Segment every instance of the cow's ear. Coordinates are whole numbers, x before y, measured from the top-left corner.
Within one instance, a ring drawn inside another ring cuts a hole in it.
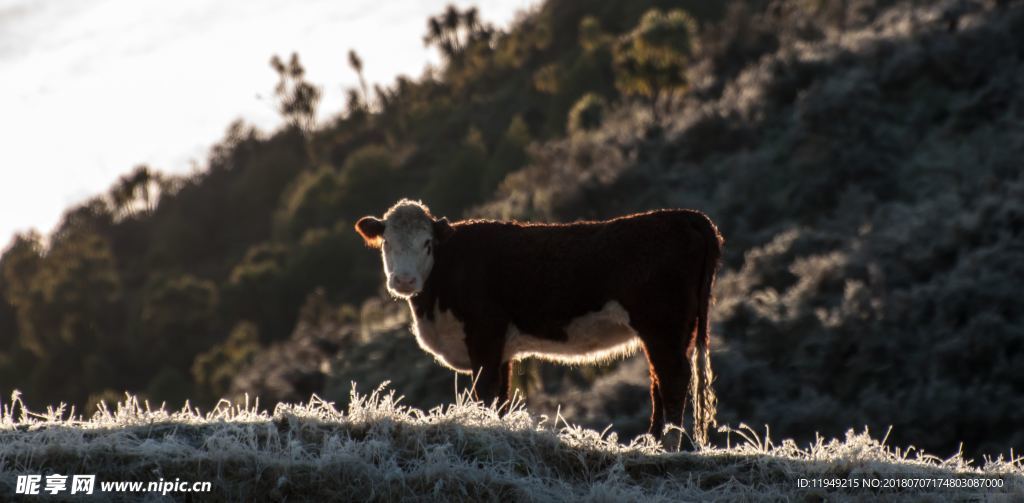
[[[378,248],[381,246],[382,238],[385,228],[385,224],[383,220],[371,216],[367,216],[362,218],[356,223],[355,228],[363,238],[366,245],[373,248]]]
[[[449,238],[454,232],[454,230],[447,219],[442,217],[442,218],[434,220],[433,227],[434,236],[437,241],[443,241]]]

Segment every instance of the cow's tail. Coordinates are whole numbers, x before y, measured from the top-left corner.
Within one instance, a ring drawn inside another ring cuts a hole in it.
[[[722,252],[723,240],[716,227],[710,219],[704,217],[706,224],[702,230],[705,242],[705,251],[703,259],[702,272],[698,293],[698,309],[696,346],[690,357],[691,371],[690,393],[693,405],[693,440],[698,445],[708,445],[708,428],[716,425],[717,399],[713,389],[713,375],[709,350],[710,342],[710,308],[713,302],[712,291]]]

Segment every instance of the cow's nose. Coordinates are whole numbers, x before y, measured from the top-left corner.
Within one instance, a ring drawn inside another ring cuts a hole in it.
[[[394,286],[395,290],[401,293],[410,293],[414,290],[415,284],[415,278],[411,275],[396,275],[394,278]]]

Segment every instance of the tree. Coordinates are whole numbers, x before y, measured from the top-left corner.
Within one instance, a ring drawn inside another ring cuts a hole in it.
[[[367,116],[367,104],[364,98],[357,89],[351,88],[346,91],[346,101],[345,110],[347,114],[346,118],[350,124],[356,124],[362,122]]]
[[[452,150],[445,166],[435,173],[425,190],[426,198],[431,201],[431,208],[439,215],[455,215],[464,208],[479,202],[481,198],[478,191],[466,189],[482,186],[488,154],[487,148],[482,133],[477,127],[473,126],[469,130],[461,144]]]
[[[533,73],[533,87],[538,91],[542,93],[553,95],[557,94],[561,89],[562,70],[559,65],[554,63],[543,66]]]
[[[254,323],[243,320],[236,324],[225,342],[215,345],[207,351],[197,355],[191,367],[192,376],[199,389],[209,398],[215,399],[224,398],[229,390],[232,379],[251,362],[261,348],[259,333],[259,327]]]
[[[4,273],[13,303],[19,312],[19,326],[24,346],[43,357],[51,350],[65,350],[60,346],[87,344],[107,323],[112,308],[119,300],[120,284],[109,245],[102,237],[86,229],[76,229],[52,244],[44,255],[42,246],[30,237],[26,240],[20,239],[8,254],[12,260],[6,263]]]
[[[696,21],[684,11],[677,9],[664,13],[656,8],[646,12],[636,27],[629,33],[620,39],[614,50],[614,64],[616,71],[616,85],[622,94],[642,96],[648,100],[655,120],[659,118],[659,106],[663,98],[672,98],[674,94],[685,89],[687,83],[684,71],[695,49],[697,30]]]
[[[287,65],[276,54],[272,57],[270,63],[272,68],[278,73],[279,79],[278,83],[275,87],[275,93],[278,111],[290,126],[300,131],[305,142],[306,153],[309,160],[316,164],[316,152],[313,146],[312,137],[316,123],[316,113],[321,97],[321,89],[304,79],[305,72],[297,53],[292,53]]]
[[[211,346],[215,332],[219,296],[216,285],[211,281],[188,275],[160,277],[150,282],[142,297],[141,320],[144,340],[149,341],[149,347],[160,356],[160,360],[178,368],[185,368],[191,361],[194,354]]]
[[[305,70],[300,61],[297,53],[292,53],[288,62],[284,63],[280,57],[274,54],[270,62],[271,66],[278,74],[279,80],[275,88],[278,110],[289,124],[297,128],[305,134],[311,133],[315,125],[317,108],[321,97],[321,90],[304,79]]]
[[[17,344],[24,347],[30,347],[29,342],[35,330],[30,315],[33,309],[33,303],[37,301],[33,292],[33,284],[42,265],[44,248],[41,235],[34,231],[16,235],[0,260],[0,283],[2,283],[4,297],[0,299],[14,314],[14,324],[18,330],[3,337],[6,348]],[[12,335],[18,335],[18,340],[5,340]],[[35,353],[41,350],[37,347]]]
[[[353,217],[378,211],[400,197],[405,185],[399,175],[399,163],[394,150],[382,145],[366,145],[348,155],[339,173],[341,188],[340,198],[343,202],[346,216]]]
[[[60,232],[51,237],[51,246],[44,247],[38,234],[17,237],[3,257],[3,279],[8,300],[14,308],[17,316],[18,342],[34,359],[27,380],[41,400],[83,401],[91,390],[109,387],[116,375],[115,362],[120,340],[110,335],[120,333],[121,283],[109,244],[104,238],[87,227],[71,225],[65,222]],[[76,376],[70,383],[66,376]]]
[[[427,25],[428,31],[424,38],[424,43],[428,46],[433,45],[437,46],[443,57],[450,63],[457,63],[465,51],[470,47],[480,43],[489,43],[494,35],[495,31],[492,25],[480,23],[478,10],[475,6],[460,12],[455,5],[449,5],[442,14],[429,18]]]
[[[354,50],[350,50],[348,54],[348,59],[350,67],[356,72],[359,79],[360,86],[362,93],[362,102],[364,106],[369,106],[369,99],[367,83],[364,77],[363,68],[363,61]],[[350,97],[350,107],[352,102]]]
[[[315,170],[307,171],[298,176],[283,196],[275,217],[274,228],[277,236],[293,239],[299,237],[307,229],[321,227],[329,227],[338,219],[341,206],[345,201],[341,180],[335,170],[327,166],[323,166]]]
[[[593,16],[586,16],[580,21],[579,28],[579,42],[581,47],[587,51],[593,51],[605,44],[610,37],[602,31],[599,20]]]
[[[283,243],[263,243],[252,246],[247,252],[243,260],[234,267],[224,288],[224,312],[228,319],[235,320],[247,319],[256,323],[263,340],[282,339],[290,333],[295,317],[291,310],[297,310],[299,300],[286,298],[287,277],[286,264],[289,248]]]
[[[128,174],[121,176],[108,192],[108,198],[113,210],[115,218],[126,218],[142,212],[151,213],[155,207],[164,184],[160,173],[154,171],[145,165],[140,165]]]
[[[481,193],[482,197],[490,197],[503,179],[511,172],[524,166],[528,162],[527,148],[532,139],[528,126],[520,115],[516,115],[511,120],[508,127],[500,140],[486,166],[486,170],[482,176]]]

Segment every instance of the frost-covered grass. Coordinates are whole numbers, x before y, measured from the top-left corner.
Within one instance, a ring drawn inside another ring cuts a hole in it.
[[[979,467],[960,457],[943,460],[912,450],[895,449],[865,433],[849,432],[844,440],[821,440],[802,449],[788,440],[778,445],[747,430],[733,430],[730,447],[667,454],[648,436],[623,444],[615,436],[572,426],[557,418],[535,417],[519,405],[507,416],[460,397],[451,405],[426,412],[403,406],[393,393],[381,388],[367,396],[354,393],[345,412],[314,396],[307,404],[279,404],[272,412],[260,409],[258,404],[221,404],[210,412],[188,407],[176,412],[153,408],[130,396],[113,408],[105,408],[86,421],[61,408],[38,414],[25,410],[17,396],[3,408],[0,427],[0,500],[14,494],[17,474],[97,474],[97,480],[164,480],[212,481],[213,491],[198,498],[221,501],[286,500],[377,500],[544,501],[587,500],[613,501],[756,500],[873,500],[881,496],[892,500],[1024,499],[1024,463],[1020,460],[988,460]],[[798,479],[898,476],[970,479],[991,476],[1003,481],[1004,489],[851,490],[844,492],[798,488]],[[141,494],[104,494],[93,499],[141,499]]]

